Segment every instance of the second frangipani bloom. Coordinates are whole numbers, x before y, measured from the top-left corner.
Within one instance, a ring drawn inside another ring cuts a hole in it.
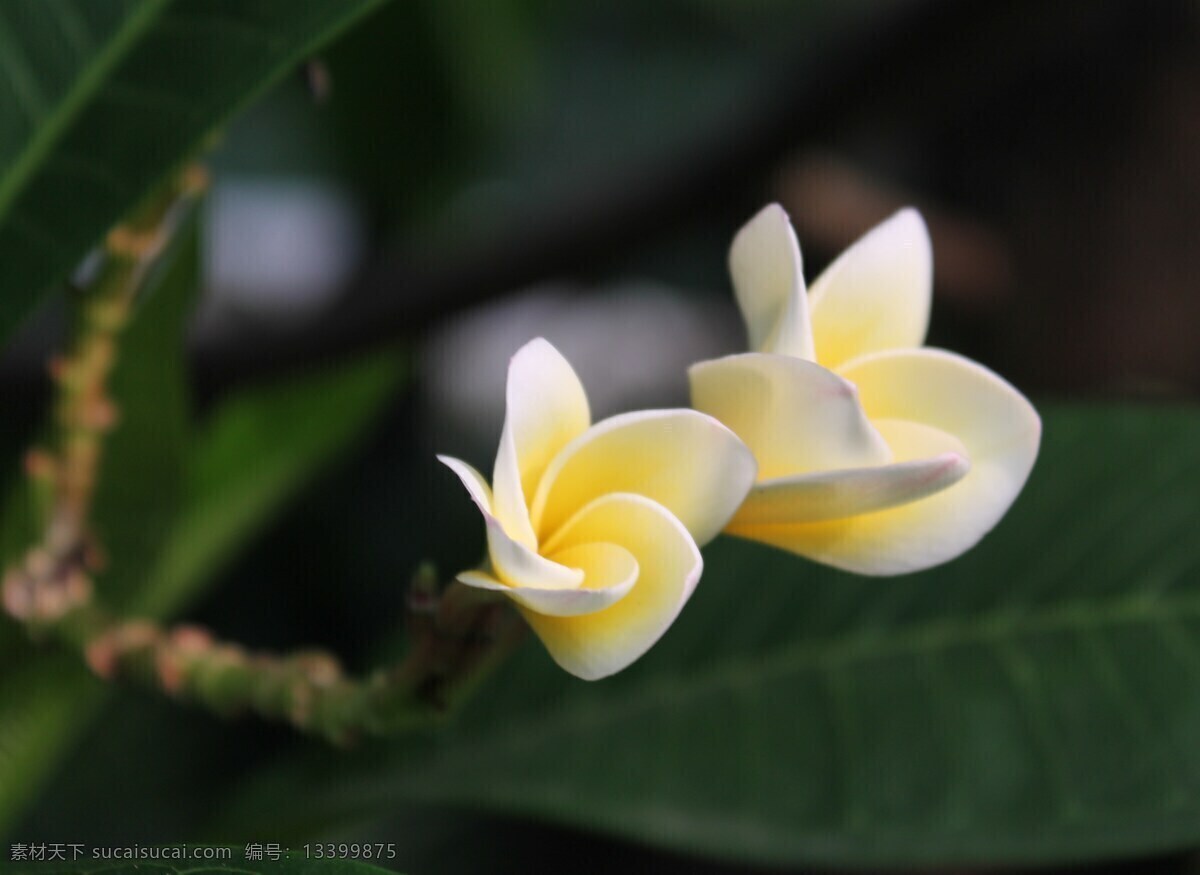
[[[475,469],[458,459],[438,457],[459,476],[486,521],[488,550],[486,567],[457,575],[465,585],[501,592],[512,600],[558,664],[581,679],[597,679],[619,671],[642,655],[670,626],[694,590],[703,567],[698,547],[715,537],[728,522],[756,479],[754,456],[734,434],[714,418],[691,410],[656,410],[622,414],[592,425],[586,394],[568,362],[547,341],[536,338],[517,352],[509,365],[505,420],[491,487]]]
[[[755,216],[735,237],[729,263],[753,352],[700,363],[690,370],[693,405],[723,421],[749,445],[758,459],[758,482],[726,531],[857,573],[884,575],[919,570],[950,560],[974,545],[1007,511],[1029,476],[1040,442],[1040,420],[1030,403],[1009,384],[985,367],[953,353],[923,347],[929,319],[932,282],[932,246],[919,213],[907,208],[872,230],[845,252],[805,291],[798,243],[784,210],[772,204]]]

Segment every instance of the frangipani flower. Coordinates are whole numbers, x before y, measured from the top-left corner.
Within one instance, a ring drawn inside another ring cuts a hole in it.
[[[689,369],[694,407],[723,421],[748,444],[757,456],[759,480],[725,531],[857,573],[881,575],[913,571],[945,562],[973,546],[1007,512],[1029,475],[1040,443],[1040,420],[1030,403],[1010,385],[985,367],[952,353],[923,347],[930,311],[932,268],[931,246],[924,223],[915,209],[902,210],[850,246],[805,292],[799,248],[787,216],[777,204],[757,214],[736,236],[730,252],[731,273],[753,352],[700,363]]]
[[[755,480],[754,456],[730,430],[711,417],[691,410],[658,410],[621,414],[592,425],[585,392],[570,365],[552,345],[540,338],[527,343],[510,361],[505,420],[491,487],[475,469],[458,459],[438,457],[459,476],[487,523],[488,560],[484,568],[459,574],[459,582],[508,595],[560,667],[584,679],[597,679],[619,671],[641,656],[670,626],[694,590],[703,567],[699,548],[721,532]]]

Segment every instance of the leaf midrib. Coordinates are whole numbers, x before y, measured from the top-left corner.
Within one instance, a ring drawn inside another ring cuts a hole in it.
[[[5,218],[12,204],[23,190],[38,168],[60,139],[82,107],[105,83],[109,74],[137,42],[140,37],[161,15],[174,0],[144,0],[137,4],[102,50],[86,62],[80,75],[76,77],[68,91],[42,123],[37,126],[34,134],[0,179],[0,222]]]

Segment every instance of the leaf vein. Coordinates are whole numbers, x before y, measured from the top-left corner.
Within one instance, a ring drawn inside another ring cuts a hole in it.
[[[32,64],[22,49],[20,43],[3,13],[3,5],[0,3],[0,65],[7,77],[18,104],[29,120],[36,124],[44,118],[48,111],[47,100],[38,83]]]

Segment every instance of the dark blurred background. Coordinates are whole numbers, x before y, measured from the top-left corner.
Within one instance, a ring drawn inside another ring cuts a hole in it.
[[[425,559],[447,570],[482,546],[482,531],[432,453],[451,452],[487,469],[499,433],[504,363],[525,339],[545,334],[576,364],[599,416],[634,406],[686,404],[685,365],[743,344],[724,262],[732,233],[766,201],[780,201],[794,218],[809,277],[860,234],[904,204],[921,209],[933,233],[936,290],[930,344],[956,349],[994,368],[1033,397],[1195,397],[1200,385],[1200,4],[1185,1],[1020,3],[668,0],[662,2],[554,3],[549,0],[431,0],[392,3],[240,119],[212,158],[215,186],[206,208],[206,291],[192,346],[199,415],[224,393],[367,349],[400,348],[412,363],[412,379],[354,458],[320,478],[224,576],[195,614],[227,636],[263,646],[330,645],[360,669],[389,645],[410,573]],[[126,693],[89,734],[20,831],[97,844],[192,840],[194,826],[241,774],[306,742],[269,726],[226,722]],[[406,842],[408,871],[468,871],[484,852],[491,872],[537,872],[553,849],[570,847],[581,871],[746,872],[535,823],[411,812],[346,834]],[[7,396],[33,414],[43,395],[37,362],[56,331],[49,315],[32,324],[1,375]],[[1184,856],[1077,871],[1189,871]]]

